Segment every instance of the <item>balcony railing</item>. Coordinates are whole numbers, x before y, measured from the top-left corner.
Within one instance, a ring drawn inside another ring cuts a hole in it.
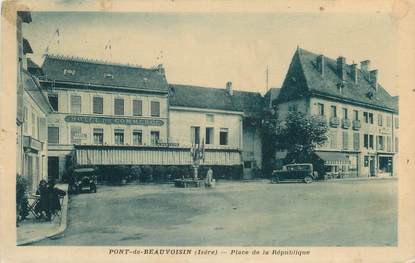
[[[349,128],[351,124],[349,119],[342,119],[342,128],[347,129]]]
[[[329,124],[330,124],[331,127],[335,127],[336,129],[338,127],[340,123],[339,118],[335,117],[331,117],[330,120]]]
[[[360,120],[354,120],[352,123],[353,129],[355,130],[359,130],[361,128],[361,124]]]
[[[27,149],[37,151],[41,151],[42,149],[42,142],[30,136],[24,136],[23,139],[23,147]]]

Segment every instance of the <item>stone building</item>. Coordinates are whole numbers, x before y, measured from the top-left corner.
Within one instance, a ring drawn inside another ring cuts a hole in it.
[[[27,54],[33,53],[28,40],[24,39],[22,33],[22,23],[31,23],[31,17],[30,12],[18,12],[16,25],[17,31],[18,64],[17,75],[17,116],[16,120],[17,128],[16,167],[17,174],[23,175],[26,179],[28,183],[28,191],[32,192],[35,191],[40,180],[48,178],[47,169],[47,116],[52,110],[47,98],[46,94],[41,88],[37,78],[29,72],[30,68],[28,61]]]
[[[227,90],[192,87],[181,85],[168,85],[162,66],[149,69],[131,65],[117,64],[86,59],[47,55],[41,69],[40,84],[47,90],[49,101],[54,110],[48,118],[49,153],[48,157],[49,177],[62,178],[68,157],[73,156],[78,165],[191,165],[190,147],[195,144],[203,144],[206,150],[204,165],[240,165],[244,162],[249,170],[261,163],[259,134],[248,121],[248,114],[254,107],[257,112],[263,100],[258,93],[233,92],[230,85]],[[248,150],[243,151],[244,142]],[[249,176],[250,170],[245,173]]]
[[[382,86],[378,81],[378,70],[370,70],[370,60],[362,61],[359,68],[357,64],[347,64],[344,56],[333,59],[298,48],[293,57],[279,95],[277,99],[279,118],[283,121],[290,111],[299,111],[311,115],[318,115],[326,121],[329,127],[328,140],[324,146],[318,147],[316,153],[325,163],[326,171],[335,175],[348,176],[389,176],[396,175],[395,165],[399,142],[398,130],[399,126],[397,97],[392,97]],[[285,155],[281,152],[276,154],[281,158]]]

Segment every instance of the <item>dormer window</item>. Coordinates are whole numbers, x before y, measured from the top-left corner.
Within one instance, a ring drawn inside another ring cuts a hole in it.
[[[113,75],[109,73],[105,73],[104,76],[106,79],[112,79],[115,77]]]
[[[75,70],[73,69],[64,69],[63,75],[64,74],[66,76],[74,76],[75,74]]]

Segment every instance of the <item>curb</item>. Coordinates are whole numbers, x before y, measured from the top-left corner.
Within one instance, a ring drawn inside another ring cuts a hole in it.
[[[41,241],[45,239],[52,238],[50,239],[61,237],[63,237],[65,231],[67,227],[67,219],[68,203],[69,195],[67,189],[67,185],[65,185],[66,191],[67,193],[64,198],[62,207],[67,209],[62,209],[62,212],[61,221],[58,228],[55,230],[51,232],[44,235],[24,240],[20,241],[21,242],[16,242],[17,246],[29,245],[30,244]]]

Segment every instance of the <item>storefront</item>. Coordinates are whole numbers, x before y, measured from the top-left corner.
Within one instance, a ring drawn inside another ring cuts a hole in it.
[[[335,178],[356,177],[357,175],[357,156],[353,154],[349,154],[336,152],[316,152],[317,157],[323,162],[324,167],[324,171],[328,178]]]
[[[391,155],[378,155],[378,176],[381,177],[393,176],[393,156]]]

